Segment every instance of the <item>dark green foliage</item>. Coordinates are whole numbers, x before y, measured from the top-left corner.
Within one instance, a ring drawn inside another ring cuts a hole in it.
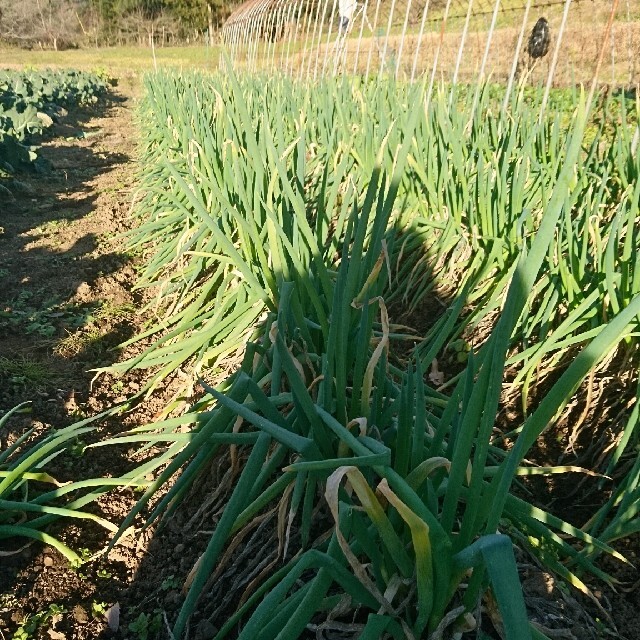
[[[112,30],[117,28],[120,21],[128,15],[136,13],[143,15],[146,19],[155,19],[161,14],[167,14],[171,18],[177,19],[184,29],[192,29],[203,30],[208,27],[209,5],[211,6],[213,23],[217,25],[228,15],[231,3],[226,0],[92,0],[92,4],[99,12],[102,18]]]
[[[64,71],[24,72],[0,71],[0,160],[6,168],[17,168],[36,159],[35,150],[29,146],[31,136],[41,133],[52,124],[63,108],[92,104],[105,94],[107,86],[105,80],[93,74],[69,70]]]
[[[227,16],[230,11],[231,3],[227,0],[164,0],[165,5],[170,12],[184,24],[192,27],[204,29],[208,26],[208,15],[210,5],[212,13],[212,18],[214,25],[218,24]]]

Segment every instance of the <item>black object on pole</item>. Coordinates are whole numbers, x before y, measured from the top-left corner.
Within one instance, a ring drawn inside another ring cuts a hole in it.
[[[536,59],[544,57],[548,52],[550,44],[550,29],[548,21],[544,17],[540,17],[534,26],[528,41],[527,50],[532,59]]]

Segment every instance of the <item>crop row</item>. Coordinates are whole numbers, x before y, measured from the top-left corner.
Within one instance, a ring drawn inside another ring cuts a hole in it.
[[[561,100],[544,110],[536,93],[515,92],[505,111],[489,87],[442,88],[430,94],[424,86],[341,78],[306,84],[281,78],[156,74],[148,78],[141,108],[140,191],[135,200],[138,225],[128,240],[145,258],[138,287],[154,287],[157,299],[143,312],[153,319],[138,337],[149,346],[114,370],[149,369],[148,393],[175,374],[192,381],[166,412],[189,405],[189,410],[94,446],[117,444],[166,447],[124,478],[70,484],[33,499],[38,517],[21,526],[21,534],[34,536],[57,515],[89,516],[81,507],[116,484],[139,485],[141,478],[156,474],[116,535],[123,533],[148,506],[147,524],[169,519],[216,458],[230,451],[234,481],[217,489],[207,502],[218,523],[190,578],[172,634],[181,638],[205,588],[217,589],[216,611],[207,613],[219,630],[217,637],[299,639],[310,623],[329,618],[366,638],[446,637],[481,623],[473,617],[491,588],[508,639],[545,637],[526,617],[513,546],[532,554],[548,569],[586,593],[585,573],[609,580],[596,561],[603,552],[622,560],[611,544],[638,529],[637,376],[640,305],[639,161],[632,149],[634,114],[624,96],[603,98],[591,105],[576,92],[569,111]],[[528,462],[540,437],[563,435],[556,426],[575,401],[575,392],[601,371],[624,382],[618,406],[591,469],[580,469],[570,458],[541,467]],[[562,520],[527,492],[527,476],[601,473],[602,499],[586,524]],[[218,578],[248,540],[259,540],[269,522],[275,542],[231,585]],[[509,422],[497,420],[506,387],[522,398],[522,407]],[[63,515],[49,505],[74,493]],[[59,449],[74,431],[70,427],[48,451]],[[16,485],[4,479],[0,492]]]
[[[28,145],[32,136],[39,134],[52,125],[54,121],[65,109],[93,104],[106,92],[107,84],[103,78],[95,74],[69,70],[59,71],[0,71],[0,159],[3,163],[3,169],[11,173],[22,164],[27,164],[36,159],[35,148]]]
[[[147,254],[139,286],[157,286],[156,321],[138,338],[152,338],[152,347],[118,368],[145,367],[153,372],[151,388],[182,367],[215,383],[191,413],[143,428],[116,441],[169,444],[165,453],[139,471],[167,464],[120,529],[124,531],[161,486],[182,468],[182,475],[155,507],[148,521],[171,514],[196,478],[225,445],[245,446],[248,457],[196,572],[173,632],[180,637],[212,570],[228,560],[224,550],[234,535],[247,536],[274,500],[288,516],[277,529],[287,538],[297,532],[293,557],[279,557],[281,569],[241,599],[246,603],[229,618],[216,619],[222,638],[242,619],[241,638],[298,638],[312,618],[346,596],[359,615],[361,637],[419,637],[473,611],[490,583],[510,638],[541,637],[527,622],[510,543],[532,551],[547,567],[586,592],[579,574],[588,571],[607,579],[593,561],[613,540],[637,529],[638,464],[633,457],[637,411],[623,416],[613,453],[600,459],[608,473],[625,460],[606,501],[582,530],[511,492],[516,476],[580,472],[572,466],[536,467],[523,462],[541,434],[553,425],[577,389],[596,367],[614,367],[616,375],[634,381],[640,304],[638,160],[631,151],[634,115],[623,98],[601,102],[594,111],[576,94],[573,112],[553,107],[541,114],[539,101],[517,92],[505,113],[485,87],[426,95],[425,87],[331,79],[303,86],[283,79],[158,75],[149,78],[143,108],[142,185],[132,246]],[[505,432],[495,425],[506,375],[523,398],[523,414]],[[408,334],[388,313],[410,322],[424,307],[428,328],[407,357]],[[438,371],[447,350],[458,352],[458,369]],[[528,402],[528,389],[555,373],[535,402]],[[337,525],[314,539],[320,512]],[[231,355],[245,354],[232,376],[223,373]],[[608,110],[622,115],[617,125],[599,116]]]

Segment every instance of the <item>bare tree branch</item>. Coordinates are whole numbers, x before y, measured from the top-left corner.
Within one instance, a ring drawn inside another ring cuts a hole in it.
[[[6,0],[0,0],[0,38],[7,41],[29,42],[43,46],[57,48],[60,43],[73,43],[78,39],[80,32],[78,21],[76,17],[78,11],[84,9],[85,3],[80,0]]]

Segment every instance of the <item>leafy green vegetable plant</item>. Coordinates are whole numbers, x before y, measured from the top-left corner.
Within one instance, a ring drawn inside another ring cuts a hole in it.
[[[65,108],[95,104],[106,92],[107,84],[103,77],[74,70],[22,71],[0,70],[0,159],[13,168],[32,162],[37,158],[35,148],[30,145],[29,138],[42,132],[53,124],[53,119]]]

